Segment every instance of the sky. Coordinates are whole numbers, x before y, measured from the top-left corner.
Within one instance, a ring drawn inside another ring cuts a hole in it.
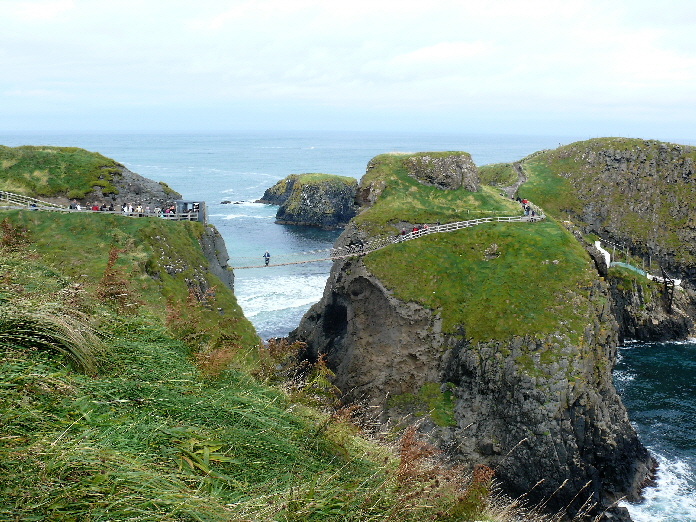
[[[204,132],[262,130],[337,130],[603,136],[696,140],[696,11],[692,0],[520,0],[368,0],[335,1],[323,0],[0,0],[0,132],[65,131],[120,132]]]

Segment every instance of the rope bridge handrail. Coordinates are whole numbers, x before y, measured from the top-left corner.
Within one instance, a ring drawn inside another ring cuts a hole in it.
[[[403,235],[391,236],[383,236],[367,241],[330,249],[330,256],[316,259],[286,262],[264,265],[241,266],[233,267],[235,269],[244,269],[292,265],[331,260],[335,260],[357,255],[365,255],[390,245],[412,240],[434,233],[448,232],[492,222],[533,222],[545,219],[545,215],[537,205],[529,204],[536,215],[507,216],[487,217],[438,225],[427,226],[419,230],[409,232]],[[294,255],[306,254],[320,251],[313,251]]]

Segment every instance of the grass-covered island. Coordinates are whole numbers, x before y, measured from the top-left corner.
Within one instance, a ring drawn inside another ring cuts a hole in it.
[[[356,207],[354,203],[357,186],[357,179],[350,177],[318,173],[307,173],[305,174],[292,174],[281,180],[265,191],[264,195],[258,202],[280,206],[276,214],[276,223],[283,224],[319,227],[325,229],[333,229],[345,226],[355,215]]]
[[[130,218],[119,215],[0,209],[0,520],[378,521],[469,520],[508,521],[521,507],[491,494],[491,469],[443,466],[429,459],[436,453],[409,429],[367,438],[355,418],[356,406],[342,407],[329,370],[322,361],[295,369],[297,345],[274,343],[262,346],[227,285],[213,275],[203,245],[210,232],[202,223]],[[72,154],[90,158],[91,152],[51,151],[69,179]],[[0,171],[0,183],[6,189],[21,184],[5,169]],[[91,178],[56,191],[88,191],[95,179]],[[42,186],[53,186],[51,168],[42,176]],[[45,193],[24,185],[24,195],[41,196]]]

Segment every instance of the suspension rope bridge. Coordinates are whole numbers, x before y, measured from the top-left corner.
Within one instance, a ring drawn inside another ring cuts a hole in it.
[[[377,237],[366,241],[361,241],[337,248],[324,249],[284,255],[283,257],[309,255],[314,258],[295,261],[289,261],[280,263],[258,264],[243,266],[232,266],[234,270],[293,265],[324,261],[332,261],[348,257],[365,255],[388,246],[423,237],[435,233],[441,233],[454,231],[492,222],[534,222],[546,218],[541,209],[530,203],[530,215],[508,216],[487,217],[438,225],[426,225],[422,228],[402,235]],[[315,255],[328,252],[329,256],[317,257]],[[240,260],[250,258],[235,258]],[[531,211],[535,214],[531,215]]]

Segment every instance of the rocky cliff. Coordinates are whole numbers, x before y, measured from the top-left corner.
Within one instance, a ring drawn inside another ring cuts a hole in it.
[[[357,182],[354,178],[322,174],[302,174],[288,176],[265,191],[263,197],[257,202],[280,205],[276,215],[276,223],[283,224],[314,226],[326,229],[333,229],[344,226],[355,216],[356,207],[354,203],[357,186]]]
[[[207,225],[204,229],[199,241],[203,253],[209,264],[209,272],[219,278],[222,283],[234,293],[234,273],[232,269],[228,264],[229,256],[224,240],[218,230],[213,225]]]
[[[113,173],[111,182],[118,191],[104,195],[100,186],[94,186],[92,192],[85,195],[83,201],[91,204],[92,200],[99,203],[106,202],[113,202],[115,207],[129,203],[137,205],[148,206],[152,209],[157,208],[165,208],[172,205],[174,201],[182,199],[182,195],[172,189],[165,183],[151,180],[131,171],[121,164],[116,165],[118,172]]]
[[[406,165],[410,176],[427,185],[432,185],[444,190],[463,188],[472,192],[477,192],[479,182],[478,171],[469,154],[435,153],[414,154],[408,158]]]
[[[579,142],[541,153],[522,164],[531,178],[520,190],[520,195],[528,197],[544,207],[546,211],[565,219],[569,216],[580,225],[584,233],[593,233],[626,249],[648,266],[652,263],[662,265],[672,274],[691,281],[696,280],[696,148],[656,141],[619,138],[604,138]]]
[[[290,338],[307,342],[311,357],[325,354],[346,400],[368,402],[384,424],[398,427],[415,420],[451,460],[470,465],[485,464],[493,468],[505,491],[516,496],[525,494],[531,502],[544,503],[551,512],[566,509],[571,516],[591,504],[595,516],[622,496],[637,500],[642,482],[649,479],[654,462],[637,437],[610,380],[620,330],[610,309],[610,286],[600,279],[590,259],[570,236],[552,223],[524,227],[515,225],[487,226],[434,236],[389,247],[364,257],[335,261],[321,301],[311,308]],[[437,210],[434,193],[407,182],[409,164],[419,161],[407,158],[374,160],[358,192],[369,205],[338,239],[338,246],[365,239],[365,234],[385,228],[370,226],[373,219],[384,223],[417,222],[415,205],[399,206],[399,183],[413,197]],[[612,507],[608,512],[619,519],[628,519],[626,511]]]

